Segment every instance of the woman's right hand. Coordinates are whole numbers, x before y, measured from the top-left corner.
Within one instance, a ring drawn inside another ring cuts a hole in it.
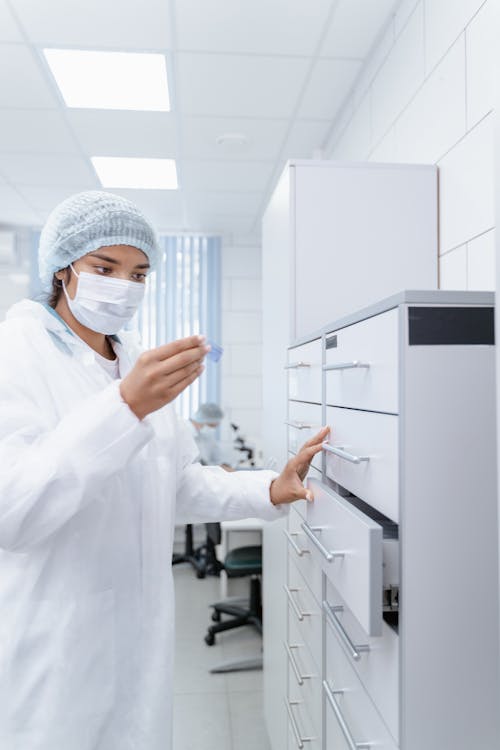
[[[197,379],[204,369],[202,362],[210,347],[206,345],[204,336],[190,336],[142,353],[133,368],[120,384],[121,397],[140,420],[172,401],[188,386]]]

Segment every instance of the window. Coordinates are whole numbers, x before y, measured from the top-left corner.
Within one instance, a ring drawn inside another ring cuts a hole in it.
[[[220,344],[220,239],[215,237],[181,236],[164,236],[160,238],[161,255],[156,270],[148,279],[146,295],[139,318],[139,324],[143,345],[147,348],[152,348],[176,339],[199,333]],[[186,419],[195,411],[199,403],[207,401],[219,402],[220,385],[218,364],[206,359],[205,370],[200,378],[176,400],[177,412]]]

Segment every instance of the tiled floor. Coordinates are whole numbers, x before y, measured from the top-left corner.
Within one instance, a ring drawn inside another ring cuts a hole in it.
[[[263,717],[262,672],[256,670],[223,674],[210,674],[210,668],[223,662],[238,658],[248,658],[261,655],[261,636],[251,627],[238,628],[218,636],[214,646],[208,647],[204,641],[205,630],[211,622],[209,604],[220,599],[218,578],[209,577],[199,581],[188,564],[174,566],[176,589],[176,671],[174,687],[174,750],[270,750]]]

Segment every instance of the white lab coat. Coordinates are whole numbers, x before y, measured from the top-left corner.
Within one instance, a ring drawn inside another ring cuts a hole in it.
[[[185,424],[178,420],[171,404],[140,422],[120,398],[118,384],[96,363],[93,352],[42,304],[26,300],[12,307],[0,330],[0,747],[6,750],[168,750],[171,746],[174,601],[171,561],[174,524],[256,516],[272,520],[284,512],[269,502],[270,471],[232,473],[191,462],[198,452]],[[123,342],[118,348],[122,377],[130,369],[137,353]]]

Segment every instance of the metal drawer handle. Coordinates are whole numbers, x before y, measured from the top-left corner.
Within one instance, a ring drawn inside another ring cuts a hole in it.
[[[341,370],[363,368],[369,368],[371,364],[358,361],[349,362],[334,364],[327,364],[323,365],[323,371]]]
[[[314,675],[302,675],[297,664],[293,655],[292,649],[296,649],[300,647],[297,645],[290,645],[284,642],[284,646],[287,653],[288,659],[291,665],[296,677],[297,681],[299,685],[303,685],[305,679],[311,679]]]
[[[285,364],[284,369],[293,369],[306,368],[311,367],[311,363],[306,362],[302,361],[298,361],[286,365]]]
[[[303,621],[304,617],[311,616],[312,612],[302,612],[299,608],[293,597],[293,593],[297,592],[301,589],[294,588],[292,589],[285,585],[284,589],[287,595],[289,602],[296,614],[299,621]]]
[[[291,427],[301,430],[304,429],[311,429],[313,425],[298,421],[285,421],[284,425]]]
[[[290,533],[284,528],[284,533],[288,542],[292,547],[296,553],[300,557],[305,554],[309,554],[311,552],[307,549],[302,549],[298,546],[293,537],[298,536],[297,532]]]
[[[301,749],[305,746],[303,743],[312,741],[316,738],[312,737],[302,737],[293,714],[292,707],[294,705],[299,705],[299,701],[290,701],[285,698],[285,703],[288,715],[293,732],[295,736],[298,748]]]
[[[331,707],[334,712],[342,732],[346,740],[349,750],[357,750],[366,749],[372,747],[372,743],[363,742],[361,743],[356,743],[350,731],[333,694],[341,694],[345,691],[339,690],[332,691],[326,680],[323,683],[323,690]]]
[[[321,527],[311,527],[305,522],[301,523],[301,527],[306,535],[313,543],[320,552],[325,558],[330,563],[334,558],[343,557],[346,553],[342,551],[330,551],[320,542],[315,533],[321,531]]]
[[[370,460],[370,458],[366,456],[357,456],[349,453],[343,450],[342,448],[333,446],[328,443],[323,443],[322,446],[323,450],[327,451],[343,459],[355,464],[358,464],[362,462],[366,462]]]
[[[370,651],[370,646],[367,644],[355,645],[350,638],[338,617],[337,618],[336,613],[344,611],[344,607],[342,605],[334,606],[330,605],[325,599],[322,604],[322,605],[328,621],[335,631],[341,641],[350,653],[351,657],[357,661],[361,658],[362,653]]]

